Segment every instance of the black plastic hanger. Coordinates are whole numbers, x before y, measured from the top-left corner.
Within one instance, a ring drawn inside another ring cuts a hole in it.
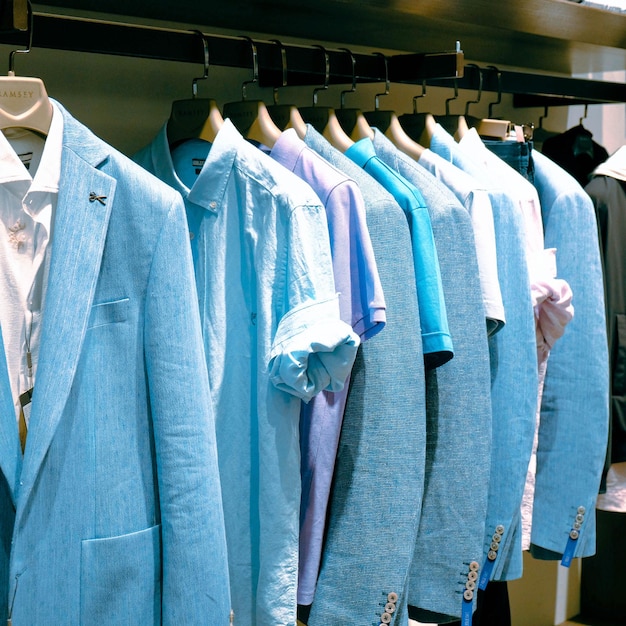
[[[375,107],[374,111],[365,112],[364,115],[370,126],[376,128],[392,141],[396,147],[406,154],[417,160],[425,149],[408,136],[402,127],[395,111],[391,110],[381,110],[379,107],[380,102],[379,97],[389,95],[390,87],[390,83],[388,71],[388,64],[386,56],[380,53],[376,53],[383,57],[385,65],[385,91],[375,95]]]
[[[250,37],[242,37],[250,43],[252,53],[253,75],[252,80],[246,81],[242,84],[242,100],[225,104],[223,108],[223,117],[230,119],[243,136],[271,148],[281,134],[281,130],[273,121],[264,102],[260,100],[247,100],[246,88],[248,84],[258,83],[258,59],[256,45]]]
[[[352,71],[352,83],[350,89],[341,91],[340,96],[340,108],[335,112],[341,126],[346,133],[354,141],[366,136],[372,136],[372,132],[370,126],[361,109],[357,108],[345,108],[345,95],[356,92],[356,62],[353,54],[348,48],[340,48],[350,55]]]
[[[321,90],[327,90],[329,85],[330,71],[330,64],[328,52],[323,46],[316,45],[324,54],[324,83],[322,87],[315,88],[313,92],[313,104],[309,107],[299,107],[299,111],[305,122],[309,123],[328,140],[331,144],[342,152],[345,152],[354,142],[344,131],[339,122],[334,109],[326,106],[322,107],[317,105],[318,93]]]
[[[203,59],[204,69],[203,76],[192,79],[192,98],[173,101],[170,116],[167,123],[167,136],[170,149],[189,139],[201,139],[212,143],[224,122],[215,99],[198,98],[198,80],[208,80],[209,58],[208,43],[203,33],[199,31],[193,31],[201,37],[203,45]]]
[[[417,107],[418,100],[426,96],[426,84],[423,80],[421,93],[413,97],[413,112],[399,116],[399,121],[406,134],[417,143],[425,147],[429,146],[432,134],[436,121],[431,112],[418,112]]]
[[[511,120],[495,119],[493,113],[493,107],[501,103],[502,95],[502,72],[495,66],[487,66],[487,70],[494,70],[497,74],[498,90],[497,99],[489,104],[487,118],[483,118],[474,125],[479,135],[484,138],[505,140],[509,136],[512,125]]]
[[[306,133],[306,124],[296,106],[292,104],[279,104],[278,91],[279,87],[275,87],[273,91],[273,104],[266,107],[268,112],[273,121],[279,129],[284,130],[288,128],[294,128],[299,137],[303,139]],[[287,87],[287,59],[285,46],[278,40],[271,40],[280,47],[282,74],[282,87]]]

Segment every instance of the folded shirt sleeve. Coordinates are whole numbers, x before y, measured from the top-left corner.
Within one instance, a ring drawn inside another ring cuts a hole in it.
[[[307,402],[321,390],[340,391],[344,386],[351,371],[360,341],[359,337],[348,324],[340,320],[338,296],[326,300],[306,302],[289,311],[279,323],[270,353],[269,370],[270,380],[276,388],[298,397]]]

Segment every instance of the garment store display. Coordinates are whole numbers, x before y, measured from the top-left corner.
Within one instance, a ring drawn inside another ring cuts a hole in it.
[[[195,623],[209,617],[214,623],[227,624],[231,607],[213,417],[182,201],[178,195],[95,136],[60,105],[55,103],[52,125],[39,168],[21,172],[22,182],[34,175],[31,195],[42,176],[50,176],[42,191],[53,196],[58,171],[58,197],[55,201],[52,248],[48,269],[34,393],[24,458],[19,447],[16,419],[2,420],[0,462],[4,478],[0,522],[3,545],[12,547],[1,559],[0,572],[6,601],[0,605],[3,619],[16,624],[129,622],[147,624]],[[0,364],[0,390],[4,415],[16,414],[6,361]],[[5,144],[3,166],[13,158]],[[172,354],[184,354],[186,358],[172,362]],[[21,249],[28,253],[29,242],[24,240]],[[50,204],[42,210],[50,216]]]
[[[558,599],[546,622],[564,622],[582,592],[582,612],[612,620],[622,584],[620,531],[626,506],[626,424],[620,405],[621,216],[626,196],[626,146],[610,157],[582,124],[535,144],[530,110],[549,106],[626,101],[622,84],[573,77],[602,30],[610,48],[617,37],[600,9],[531,0],[524,18],[502,31],[493,0],[452,20],[447,11],[329,1],[306,17],[309,41],[288,25],[302,14],[284,3],[236,2],[211,16],[201,7],[139,2],[132,20],[81,18],[61,0],[47,14],[17,1],[0,14],[1,41],[11,46],[8,75],[0,77],[0,396],[5,414],[0,426],[0,538],[0,579],[6,592],[0,615],[11,626],[79,625],[358,626],[511,626],[523,616],[535,626],[549,626],[533,616],[546,594]],[[507,66],[509,31],[528,44],[527,72],[466,63],[460,40],[451,52],[435,52],[436,24],[457,27],[469,58]],[[560,44],[548,31],[559,14],[585,31],[585,42],[567,40],[572,55],[545,55],[536,43]],[[17,57],[45,76],[57,99],[50,99],[41,79],[16,77],[14,56],[31,48],[57,48],[40,67],[35,54]],[[187,100],[178,100],[184,68],[204,61]],[[469,105],[479,109],[483,90],[497,96],[485,118],[468,116]],[[402,38],[408,29],[430,34],[419,54]],[[608,108],[601,125],[593,114],[588,126],[609,145]],[[76,50],[81,72],[50,71]],[[343,38],[357,46],[388,45],[392,53],[341,49]],[[186,30],[177,24],[213,23],[223,34]],[[538,601],[519,602],[530,581]],[[285,43],[270,38],[279,16]],[[318,45],[320,10],[329,36]],[[68,113],[82,110],[92,130]],[[543,584],[548,566],[558,583]],[[375,111],[364,105],[375,93]]]

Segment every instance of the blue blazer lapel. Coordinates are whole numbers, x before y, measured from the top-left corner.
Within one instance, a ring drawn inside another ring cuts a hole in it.
[[[22,464],[22,454],[20,449],[15,411],[6,362],[5,351],[2,335],[0,328],[0,413],[1,417],[0,422],[0,468],[7,481],[11,493],[14,506],[17,500],[17,490],[19,482]]]
[[[65,113],[64,140],[60,188],[54,223],[51,263],[44,306],[40,353],[27,443],[25,452],[17,516],[26,503],[40,467],[65,407],[75,374],[88,321],[100,267],[111,209],[113,204],[116,180],[96,168],[106,157],[101,142],[97,142],[74,120]]]

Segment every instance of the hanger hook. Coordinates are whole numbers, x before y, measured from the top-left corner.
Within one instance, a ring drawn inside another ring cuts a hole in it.
[[[200,80],[204,80],[208,79],[209,65],[209,54],[207,38],[201,31],[197,30],[193,30],[192,32],[200,36],[202,40],[203,46],[203,65],[204,69],[202,77],[197,77],[192,80],[192,99],[197,98],[198,90],[197,82]]]
[[[313,106],[317,106],[318,93],[319,91],[328,89],[330,77],[330,62],[329,55],[326,49],[322,46],[318,44],[315,44],[315,47],[319,48],[323,52],[324,56],[324,83],[322,87],[318,87],[314,89],[313,94]]]
[[[8,76],[15,76],[15,54],[26,54],[30,52],[32,48],[33,30],[33,22],[34,22],[31,2],[28,0],[27,3],[28,33],[28,41],[27,48],[25,49],[12,50],[9,55],[9,61]]]
[[[583,120],[587,118],[588,110],[588,103],[585,103],[584,107],[584,111],[583,115],[579,120],[579,125],[583,126]]]
[[[282,42],[278,39],[274,39],[270,42],[277,44],[279,48],[281,56],[281,66],[282,74],[281,87],[287,87],[287,62],[286,49]],[[278,105],[278,91],[279,87],[273,87],[273,101],[274,105]]]
[[[251,80],[244,81],[242,84],[242,100],[246,100],[247,96],[246,91],[247,85],[259,82],[258,81],[258,76],[259,72],[258,67],[258,56],[256,44],[254,42],[250,37],[246,36],[241,36],[244,40],[248,41],[251,47],[252,57],[252,66],[253,76]]]
[[[477,69],[479,78],[477,96],[475,100],[470,100],[466,102],[465,111],[464,115],[467,116],[469,115],[469,108],[471,104],[476,104],[480,102],[482,96],[483,80],[482,70],[478,65],[474,64],[468,64],[464,67],[472,67]]]
[[[454,78],[454,83],[453,87],[454,91],[454,95],[451,97],[445,100],[445,115],[448,116],[450,115],[449,110],[450,102],[454,100],[458,99],[458,80]]]
[[[388,68],[388,62],[387,58],[383,53],[379,52],[375,52],[373,53],[383,58],[384,62],[385,74],[385,90],[383,93],[379,93],[375,94],[375,110],[379,110],[379,97],[389,95],[390,87],[390,82]]]
[[[488,118],[491,119],[493,118],[493,107],[500,104],[502,99],[502,73],[495,65],[489,65],[486,69],[492,70],[496,72],[498,88],[497,95],[497,99],[489,104],[488,111]]]
[[[413,113],[416,114],[418,113],[417,108],[417,100],[426,96],[426,80],[425,78],[422,82],[422,92],[419,94],[413,97]]]
[[[354,93],[356,90],[356,70],[355,72],[356,65],[356,61],[353,53],[349,49],[345,48],[341,48],[339,49],[346,52],[350,55],[352,71],[352,83],[350,89],[341,91],[340,96],[340,108],[343,109],[345,105],[345,95],[349,93]]]

